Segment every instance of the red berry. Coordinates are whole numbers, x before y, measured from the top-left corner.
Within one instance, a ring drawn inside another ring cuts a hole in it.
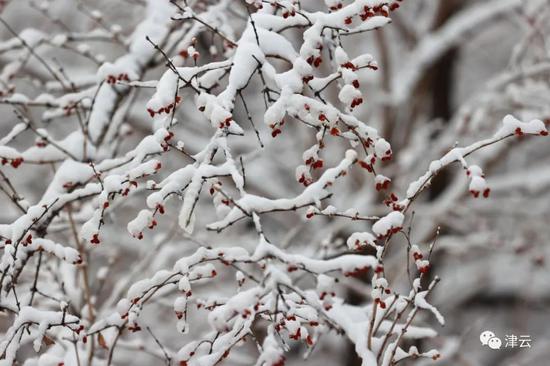
[[[316,161],[312,164],[312,168],[314,169],[318,169],[322,168],[324,163],[322,159]]]
[[[277,128],[278,129],[273,129],[271,134],[274,139],[277,135],[281,134],[281,130]]]
[[[16,169],[17,168],[20,166],[23,161],[23,158],[16,158],[11,161],[11,166]]]
[[[99,244],[100,242],[99,238],[99,234],[93,234],[91,241],[92,244]]]

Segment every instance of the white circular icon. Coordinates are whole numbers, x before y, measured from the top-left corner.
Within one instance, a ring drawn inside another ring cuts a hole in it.
[[[489,348],[496,350],[501,348],[502,342],[499,337],[493,337],[489,339],[488,344]]]
[[[491,331],[486,330],[481,333],[479,338],[482,345],[487,346],[491,349],[496,350],[501,348],[502,344],[502,342],[500,338],[496,337],[495,333]]]
[[[483,346],[484,345],[488,345],[488,343],[490,339],[495,337],[495,333],[487,330],[487,331],[482,332],[480,335],[480,340]]]

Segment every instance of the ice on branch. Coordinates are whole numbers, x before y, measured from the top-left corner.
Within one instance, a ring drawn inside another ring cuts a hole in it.
[[[373,224],[372,228],[373,232],[377,237],[385,237],[389,235],[393,234],[397,232],[402,228],[404,220],[404,216],[401,212],[393,211],[388,214]]]

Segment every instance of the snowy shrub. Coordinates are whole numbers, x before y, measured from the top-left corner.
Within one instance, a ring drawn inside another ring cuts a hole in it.
[[[0,226],[0,307],[7,317],[0,343],[0,365],[202,365],[235,364],[275,366],[305,363],[331,348],[350,343],[363,366],[388,365],[424,358],[435,361],[446,355],[436,348],[418,347],[419,340],[434,337],[446,319],[429,298],[440,288],[432,253],[442,232],[428,222],[465,194],[486,204],[493,199],[490,174],[483,171],[493,158],[495,146],[505,150],[509,140],[530,141],[546,135],[544,102],[534,100],[531,107],[512,108],[513,101],[498,100],[507,84],[540,71],[503,75],[477,103],[465,103],[457,118],[438,132],[433,124],[402,125],[394,112],[404,109],[428,66],[473,28],[521,5],[519,1],[494,1],[461,11],[440,30],[421,38],[410,58],[395,61],[393,77],[381,87],[373,82],[388,72],[376,49],[395,40],[361,43],[370,33],[382,38],[390,27],[409,27],[401,20],[391,23],[408,1],[378,0],[287,0],[205,1],[131,0],[102,4],[47,1],[9,6],[32,9],[48,24],[40,28],[25,20],[21,31],[12,17],[1,16],[6,36],[0,44],[2,63],[0,90],[3,116],[0,146],[3,222]],[[443,203],[424,197],[441,172],[451,177],[452,197]],[[411,235],[417,220],[425,234]],[[360,300],[351,301],[350,292],[360,293]],[[499,113],[486,112],[496,104]],[[517,103],[524,93],[516,89]],[[433,212],[430,220],[420,213]]]

